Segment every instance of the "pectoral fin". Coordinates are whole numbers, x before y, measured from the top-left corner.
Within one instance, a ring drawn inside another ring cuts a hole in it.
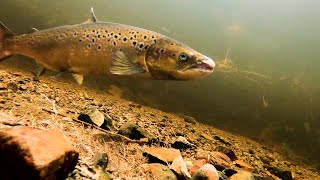
[[[83,82],[84,76],[79,74],[72,74],[73,77],[77,83],[81,85]]]
[[[130,61],[124,53],[120,50],[118,50],[113,57],[113,60],[112,65],[110,69],[110,71],[112,74],[121,75],[131,75],[139,73],[145,72],[145,69],[142,67]]]
[[[46,71],[46,69],[44,67],[37,63],[36,66],[35,72],[34,75],[35,75],[34,78],[35,81],[39,81],[40,76],[44,74]]]

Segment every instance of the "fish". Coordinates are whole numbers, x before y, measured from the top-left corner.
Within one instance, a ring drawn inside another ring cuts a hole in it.
[[[111,22],[106,22],[98,21],[94,13],[93,8],[91,8],[91,17],[83,23],[72,25],[67,25],[41,30],[33,29],[31,33],[16,35],[0,21],[0,62],[12,56],[17,54],[29,57],[35,60],[38,66],[35,75],[36,81],[47,70],[63,73],[71,73],[78,83],[82,84],[84,77],[90,75],[106,76],[118,78],[124,77],[133,78],[167,80],[179,80],[183,81],[197,79],[201,79],[211,74],[214,70],[215,64],[213,60],[188,46],[178,41],[156,32],[138,27]]]

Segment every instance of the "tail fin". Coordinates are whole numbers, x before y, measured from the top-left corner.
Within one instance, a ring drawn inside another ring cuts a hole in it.
[[[14,36],[14,35],[11,30],[9,30],[1,21],[0,23],[0,61],[5,60],[3,59],[9,58],[12,54],[8,51],[6,49],[6,39]]]

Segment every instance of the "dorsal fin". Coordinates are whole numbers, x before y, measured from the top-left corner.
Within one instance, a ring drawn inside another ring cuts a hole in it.
[[[96,17],[92,6],[91,9],[91,16],[88,20],[83,23],[84,24],[92,23],[96,23],[98,21]]]

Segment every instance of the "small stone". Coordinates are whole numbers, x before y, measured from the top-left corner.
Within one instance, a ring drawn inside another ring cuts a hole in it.
[[[14,92],[16,92],[19,88],[17,84],[13,83],[8,83],[7,85],[7,89],[9,89],[13,91]]]
[[[151,147],[146,149],[145,148],[143,155],[149,159],[149,162],[155,162],[159,163],[166,164],[173,162],[177,157],[181,156],[181,154],[179,150],[173,148],[155,147]]]
[[[233,175],[237,173],[237,171],[236,170],[229,168],[227,168],[223,170],[223,172],[227,177],[231,177]]]
[[[194,118],[190,116],[182,115],[182,116],[184,119],[184,121],[192,124],[197,124],[197,122]]]
[[[28,86],[26,85],[22,85],[18,88],[21,90],[27,90]]]
[[[287,180],[293,180],[294,178],[292,172],[288,170],[284,170],[276,167],[270,166],[265,166],[265,167],[269,172],[282,179]]]
[[[231,145],[231,143],[227,141],[223,138],[217,135],[216,135],[212,137],[215,137],[213,138],[219,141],[224,144],[229,145]]]
[[[6,90],[7,88],[7,87],[4,83],[0,83],[0,90]]]
[[[217,169],[221,171],[222,170],[231,166],[232,162],[228,156],[220,152],[216,151],[210,153],[210,163],[214,165]]]
[[[61,179],[66,176],[68,172],[74,168],[77,163],[79,154],[75,148],[66,141],[62,135],[54,132],[35,129],[30,127],[20,126],[16,126],[0,133],[0,160],[1,172],[0,176],[4,179],[8,178],[11,179]]]
[[[98,154],[94,156],[90,159],[90,164],[95,166],[98,167],[99,167],[103,170],[105,170],[108,164],[109,159],[107,154],[105,153],[102,153]]]
[[[167,166],[160,164],[156,163],[153,163],[149,164],[142,164],[141,167],[146,171],[151,173],[152,177],[153,178],[159,180],[177,180],[177,178],[173,172]]]
[[[194,146],[194,144],[190,143],[185,137],[179,136],[176,141],[172,144],[172,147],[178,149],[188,149]]]
[[[254,180],[252,174],[250,172],[244,171],[239,171],[239,172],[235,174],[230,177],[230,180]]]
[[[206,164],[204,165],[200,168],[198,170],[195,175],[190,179],[195,180],[199,180],[203,179],[208,180],[219,180],[219,176],[218,172],[214,166],[210,164]]]
[[[191,178],[191,176],[188,171],[187,166],[185,162],[182,157],[183,156],[178,156],[172,163],[170,166],[170,169],[176,172],[176,174],[177,174],[183,177]]]
[[[213,141],[214,140],[212,136],[211,138],[211,136],[204,133],[202,133],[201,136],[208,140]]]
[[[92,108],[87,108],[83,113],[78,116],[78,119],[88,123],[97,125],[99,128],[104,122],[104,115],[97,110],[98,109]]]
[[[200,159],[196,160],[190,170],[190,174],[193,175],[197,172],[199,168],[200,168],[205,164],[207,164],[207,160],[205,159]]]
[[[241,167],[240,168],[249,172],[252,172],[256,169],[254,167],[240,160],[237,160],[234,162],[237,167]]]
[[[210,160],[210,156],[209,152],[205,151],[201,149],[198,149],[196,155],[195,154],[195,159],[199,160],[200,159],[204,159],[208,161]]]
[[[150,140],[154,140],[155,138],[155,137],[146,131],[141,128],[141,127],[136,124],[130,123],[126,123],[122,125],[117,133],[123,135],[131,139],[136,140],[140,140],[142,138],[148,138]]]
[[[217,146],[219,147],[215,148],[215,151],[218,151],[222,153],[227,155],[232,161],[234,161],[238,159],[235,153],[234,152],[234,151],[227,147],[221,146]]]

